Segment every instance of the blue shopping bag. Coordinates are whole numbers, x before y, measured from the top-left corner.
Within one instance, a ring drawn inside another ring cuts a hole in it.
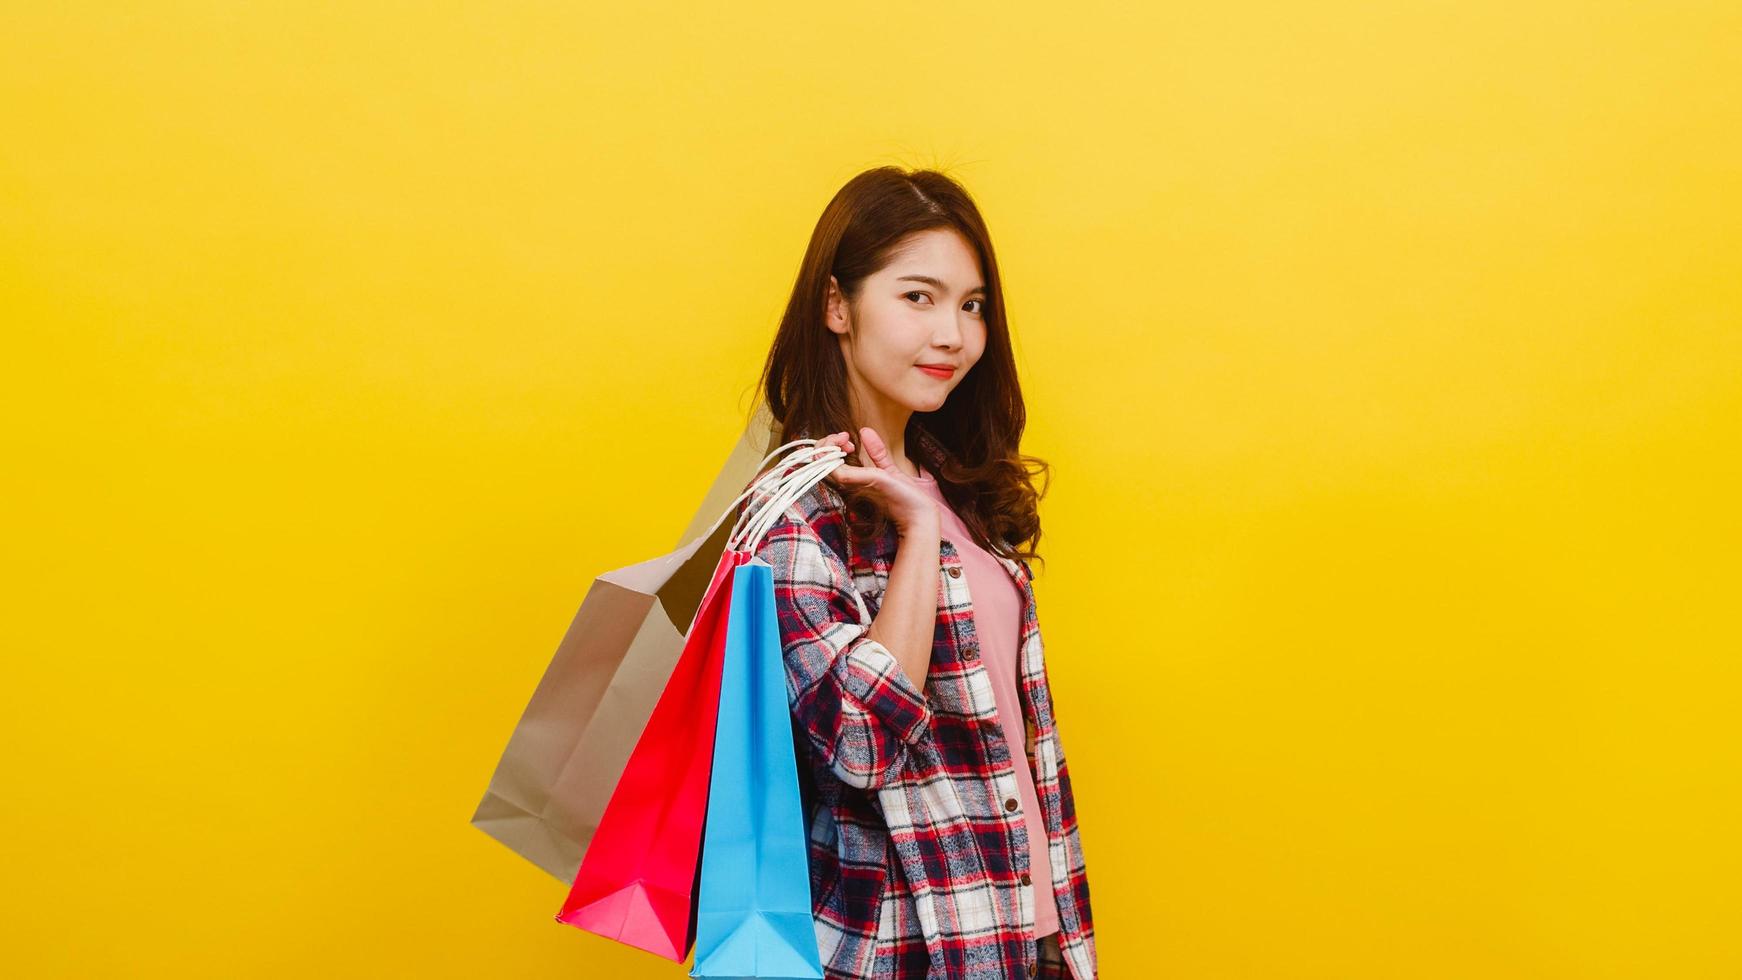
[[[695,935],[695,964],[688,976],[699,978],[769,978],[816,980],[823,977],[813,921],[807,847],[771,569],[766,561],[751,557],[736,569],[732,586],[702,852]]]

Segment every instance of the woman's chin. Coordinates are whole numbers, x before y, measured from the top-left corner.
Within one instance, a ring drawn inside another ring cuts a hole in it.
[[[948,398],[951,388],[932,388],[916,393],[911,397],[903,400],[912,412],[929,412],[934,411],[943,406]]]

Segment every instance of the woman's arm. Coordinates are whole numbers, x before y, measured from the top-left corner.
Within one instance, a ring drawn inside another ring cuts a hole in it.
[[[831,471],[830,480],[866,487],[886,507],[898,530],[900,542],[878,614],[869,622],[860,621],[861,604],[844,558],[805,518],[806,510],[795,503],[769,531],[756,555],[771,564],[793,715],[822,759],[843,782],[862,789],[876,789],[901,773],[909,748],[930,728],[931,714],[924,692],[935,631],[942,515],[933,501],[896,467],[883,442],[871,428],[863,428],[871,468],[842,463]],[[844,432],[821,440],[850,452],[853,443]]]
[[[843,783],[872,791],[897,778],[905,766],[909,747],[923,737],[933,718],[923,690],[882,639],[893,618],[874,637],[870,627],[886,618],[884,608],[873,623],[863,621],[845,561],[795,508],[771,528],[755,555],[771,566],[791,713],[818,757]],[[922,655],[913,640],[912,609],[897,612],[901,627],[908,635],[895,640],[906,657],[928,663],[933,605]],[[917,578],[918,557],[908,559],[912,571],[902,581]]]
[[[895,464],[891,452],[873,427],[860,428],[864,451],[860,455],[871,465],[860,466],[844,463],[830,472],[829,480],[863,489],[883,507],[896,526],[900,540],[884,596],[870,633],[893,651],[913,686],[923,690],[928,673],[935,631],[940,562],[941,513],[935,501]],[[832,434],[821,441],[851,453],[855,444],[846,432]]]
[[[886,591],[868,633],[889,648],[914,686],[923,690],[929,670],[935,634],[941,530],[934,521],[930,527],[907,527],[902,533],[896,557],[891,566]]]

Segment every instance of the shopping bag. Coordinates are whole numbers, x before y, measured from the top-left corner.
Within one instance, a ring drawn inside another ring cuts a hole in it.
[[[695,965],[688,976],[699,978],[817,978],[823,977],[812,911],[806,836],[770,565],[747,551],[731,553],[741,561],[734,572],[721,680],[697,908]]]
[[[716,740],[746,738],[744,718],[736,719],[733,732],[721,737],[717,727],[726,646],[729,639],[736,569],[753,559],[753,548],[741,543],[759,541],[772,519],[757,509],[743,510],[722,552],[707,594],[686,637],[684,649],[609,799],[557,920],[680,962],[687,956],[698,927],[696,896]],[[761,494],[781,507],[840,463],[841,452],[831,447],[813,460],[814,449],[799,451],[809,462],[793,475],[780,466],[755,482],[739,498]],[[796,773],[775,629],[775,668],[780,671],[780,713],[793,806],[797,805]],[[804,868],[803,831],[799,827],[794,838],[799,846],[799,868]],[[807,871],[803,904],[808,925],[809,908]],[[772,577],[764,584],[772,607]]]
[[[597,576],[521,716],[470,822],[566,885],[572,882],[612,791],[684,647],[684,636],[714,578],[727,533],[716,517],[763,466],[781,431],[761,404],[684,533],[681,547],[666,555]]]
[[[707,595],[686,638],[684,649],[609,800],[556,920],[679,962],[685,959],[694,939],[694,897],[707,805],[732,584],[740,553],[727,550],[721,555]]]

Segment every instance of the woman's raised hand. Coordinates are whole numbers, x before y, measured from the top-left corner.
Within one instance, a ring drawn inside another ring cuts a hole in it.
[[[860,432],[864,451],[858,454],[861,461],[868,458],[871,465],[843,463],[830,472],[827,478],[843,485],[866,488],[870,496],[888,513],[903,537],[913,530],[935,535],[941,525],[941,515],[936,503],[914,480],[895,465],[892,455],[876,431],[870,427],[861,427]],[[853,441],[845,431],[825,437],[821,442],[839,447],[853,458]]]

